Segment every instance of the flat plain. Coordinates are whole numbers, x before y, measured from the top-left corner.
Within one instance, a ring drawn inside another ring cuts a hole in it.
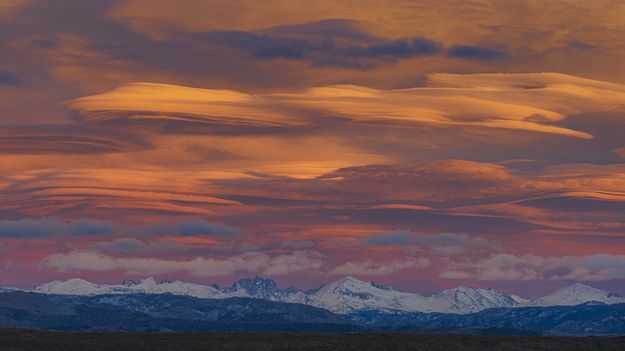
[[[625,337],[558,337],[536,336],[500,336],[449,334],[379,333],[102,333],[47,331],[24,329],[0,328],[0,350],[5,351],[39,350],[52,351],[78,350],[103,351],[183,350],[187,351],[222,350],[252,350],[256,351],[271,350],[435,350],[451,350],[455,351],[474,350],[508,350],[512,351],[529,350],[561,350],[572,351],[625,350]]]

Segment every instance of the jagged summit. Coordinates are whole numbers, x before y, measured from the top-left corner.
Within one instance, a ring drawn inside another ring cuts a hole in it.
[[[401,291],[401,290],[391,285],[388,285],[378,284],[373,281],[369,281],[369,284],[377,288],[388,290]]]
[[[231,296],[255,298],[278,301],[295,302],[305,302],[306,295],[299,290],[291,287],[282,289],[278,287],[277,283],[270,279],[259,276],[252,278],[247,278],[238,280],[231,286],[222,290],[223,293]]]
[[[123,281],[122,279],[121,285],[126,286],[131,286],[139,284],[139,281],[128,279],[124,279]]]

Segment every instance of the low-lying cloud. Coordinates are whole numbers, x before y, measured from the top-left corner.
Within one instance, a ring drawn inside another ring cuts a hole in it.
[[[187,273],[193,276],[202,277],[227,276],[241,271],[258,273],[270,275],[282,275],[297,272],[312,272],[319,269],[323,265],[322,254],[312,251],[296,251],[292,253],[271,256],[265,253],[257,252],[251,252],[223,258],[205,257],[197,257],[192,259],[182,260],[164,259],[152,257],[116,257],[97,252],[85,250],[79,250],[66,253],[53,254],[47,257],[41,262],[41,266],[65,272],[90,271],[96,272],[119,271],[133,275],[146,275],[172,273]]]
[[[582,256],[540,256],[531,254],[518,256],[512,254],[503,253],[494,255],[473,263],[457,263],[448,269],[441,272],[440,277],[448,279],[474,279],[486,281],[529,281],[533,280],[574,281],[604,281],[625,279],[625,256],[606,254],[602,253]]]
[[[345,276],[356,275],[363,276],[386,275],[410,268],[424,268],[430,266],[430,261],[426,258],[407,258],[405,259],[398,259],[390,261],[376,261],[371,259],[367,259],[363,261],[350,261],[340,265],[328,272],[331,275],[341,275]]]

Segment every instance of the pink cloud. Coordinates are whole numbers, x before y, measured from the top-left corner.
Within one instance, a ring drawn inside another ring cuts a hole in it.
[[[602,281],[625,279],[625,255],[613,255],[601,253],[582,256],[539,256],[531,254],[518,256],[506,253],[499,253],[475,262],[452,263],[448,269],[440,272],[438,277],[446,279],[474,279],[486,281],[515,281],[543,280]]]
[[[369,259],[358,262],[347,262],[331,270],[328,274],[333,275],[362,275],[366,276],[379,275],[386,275],[409,268],[424,268],[430,266],[430,261],[426,258],[410,258],[406,259],[399,259],[391,261],[383,261],[379,262]]]
[[[323,263],[321,259],[322,255],[316,252],[308,251],[297,251],[290,254],[285,254],[274,256],[270,256],[264,253],[250,252],[225,258],[199,257],[188,260],[173,260],[150,257],[116,257],[96,252],[84,250],[77,250],[66,253],[59,253],[50,255],[44,258],[40,265],[48,268],[52,268],[62,272],[69,271],[87,271],[100,272],[121,270],[128,274],[141,275],[147,275],[168,273],[185,272],[193,276],[202,277],[222,276],[231,275],[241,271],[254,272],[260,272],[266,274],[278,275],[319,269]]]

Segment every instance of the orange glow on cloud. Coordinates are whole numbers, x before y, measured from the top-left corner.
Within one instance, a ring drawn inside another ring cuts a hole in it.
[[[617,1],[564,0],[518,3],[500,0],[395,1],[203,1],[125,0],[87,5],[80,1],[60,1],[51,12],[45,2],[11,0],[0,3],[3,60],[0,71],[0,268],[7,283],[28,284],[79,274],[111,281],[129,275],[159,274],[207,282],[215,277],[225,281],[251,274],[270,274],[286,281],[321,283],[341,272],[433,289],[457,280],[509,288],[527,280],[590,279],[621,287],[625,275],[548,275],[546,271],[516,272],[517,282],[500,274],[510,267],[494,266],[504,261],[526,266],[539,261],[550,267],[579,269],[598,255],[625,255],[625,125],[624,4]]]

